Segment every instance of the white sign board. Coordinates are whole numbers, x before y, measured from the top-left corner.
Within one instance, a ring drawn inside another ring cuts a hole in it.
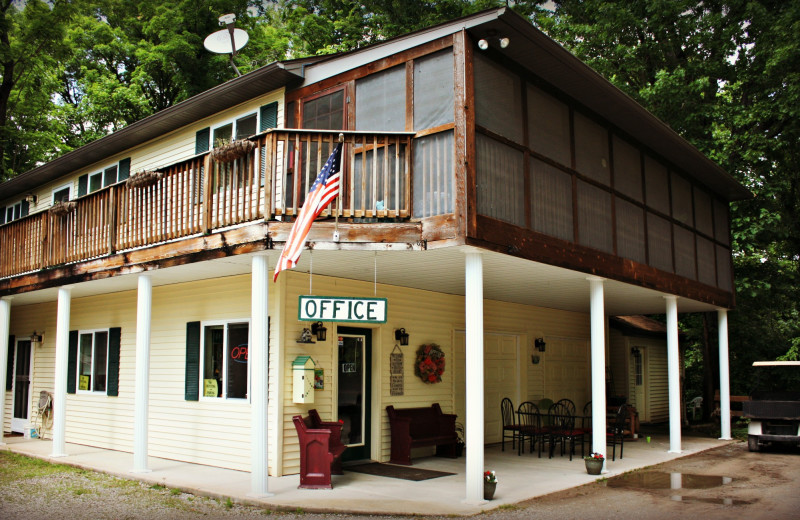
[[[383,298],[356,298],[321,296],[299,296],[298,320],[303,321],[365,322],[372,323],[385,323],[387,319],[387,300]]]

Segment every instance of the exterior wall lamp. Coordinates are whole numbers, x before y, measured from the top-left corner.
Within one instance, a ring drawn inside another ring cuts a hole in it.
[[[408,345],[409,339],[409,335],[404,328],[400,328],[395,330],[395,339],[399,341],[401,346],[405,346]]]
[[[478,42],[478,47],[482,50],[486,50],[490,47],[490,43],[496,43],[502,50],[508,47],[510,43],[510,39],[507,37],[497,37],[497,31],[493,30],[488,30],[486,38],[481,38]]]
[[[631,354],[636,358],[640,357],[641,353],[639,349],[640,348],[634,347],[632,348],[631,349]]]
[[[30,193],[25,197],[25,201],[29,203],[30,204],[36,204],[38,199],[38,197],[34,194]]]
[[[311,333],[316,335],[317,340],[321,342],[326,341],[326,336],[327,330],[324,326],[322,322],[314,322],[311,327]]]
[[[41,347],[43,341],[43,337],[40,333],[39,335],[34,329],[34,331],[30,337],[30,339],[31,343],[34,348],[39,347]]]
[[[546,346],[546,344],[543,338],[536,338],[534,342],[534,345],[537,350],[541,352],[545,352]]]

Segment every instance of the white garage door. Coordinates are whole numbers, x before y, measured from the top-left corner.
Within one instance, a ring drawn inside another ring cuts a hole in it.
[[[485,443],[501,442],[502,428],[502,422],[500,412],[500,402],[505,397],[509,397],[517,406],[518,386],[518,336],[509,334],[486,333],[484,337],[484,405]],[[466,386],[465,373],[465,337],[463,332],[457,332],[455,344],[456,357],[455,370],[455,406],[459,422],[465,424],[466,413],[465,406],[465,392]]]
[[[584,339],[554,338],[549,337],[546,341],[546,350],[543,356],[545,360],[545,396],[555,401],[564,398],[570,399],[575,403],[578,413],[581,413],[586,402],[590,400],[589,349],[589,342]]]

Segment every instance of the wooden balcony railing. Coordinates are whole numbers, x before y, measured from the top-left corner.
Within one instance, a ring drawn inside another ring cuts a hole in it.
[[[76,199],[70,211],[59,213],[48,211],[38,212],[0,227],[0,277],[8,277],[53,266],[100,257],[120,251],[146,246],[266,218],[296,215],[310,186],[338,139],[339,131],[273,130],[250,139],[256,144],[252,151],[229,162],[218,162],[208,153],[158,170],[148,185],[117,184]],[[344,132],[345,152],[342,169],[342,196],[323,215],[385,219],[408,218],[410,214],[411,133]]]

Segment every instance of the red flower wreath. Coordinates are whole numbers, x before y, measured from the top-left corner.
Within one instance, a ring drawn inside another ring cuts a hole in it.
[[[445,370],[445,354],[437,344],[425,344],[420,346],[417,352],[415,364],[415,374],[422,379],[423,382],[432,384],[437,383],[442,381],[442,375]]]

